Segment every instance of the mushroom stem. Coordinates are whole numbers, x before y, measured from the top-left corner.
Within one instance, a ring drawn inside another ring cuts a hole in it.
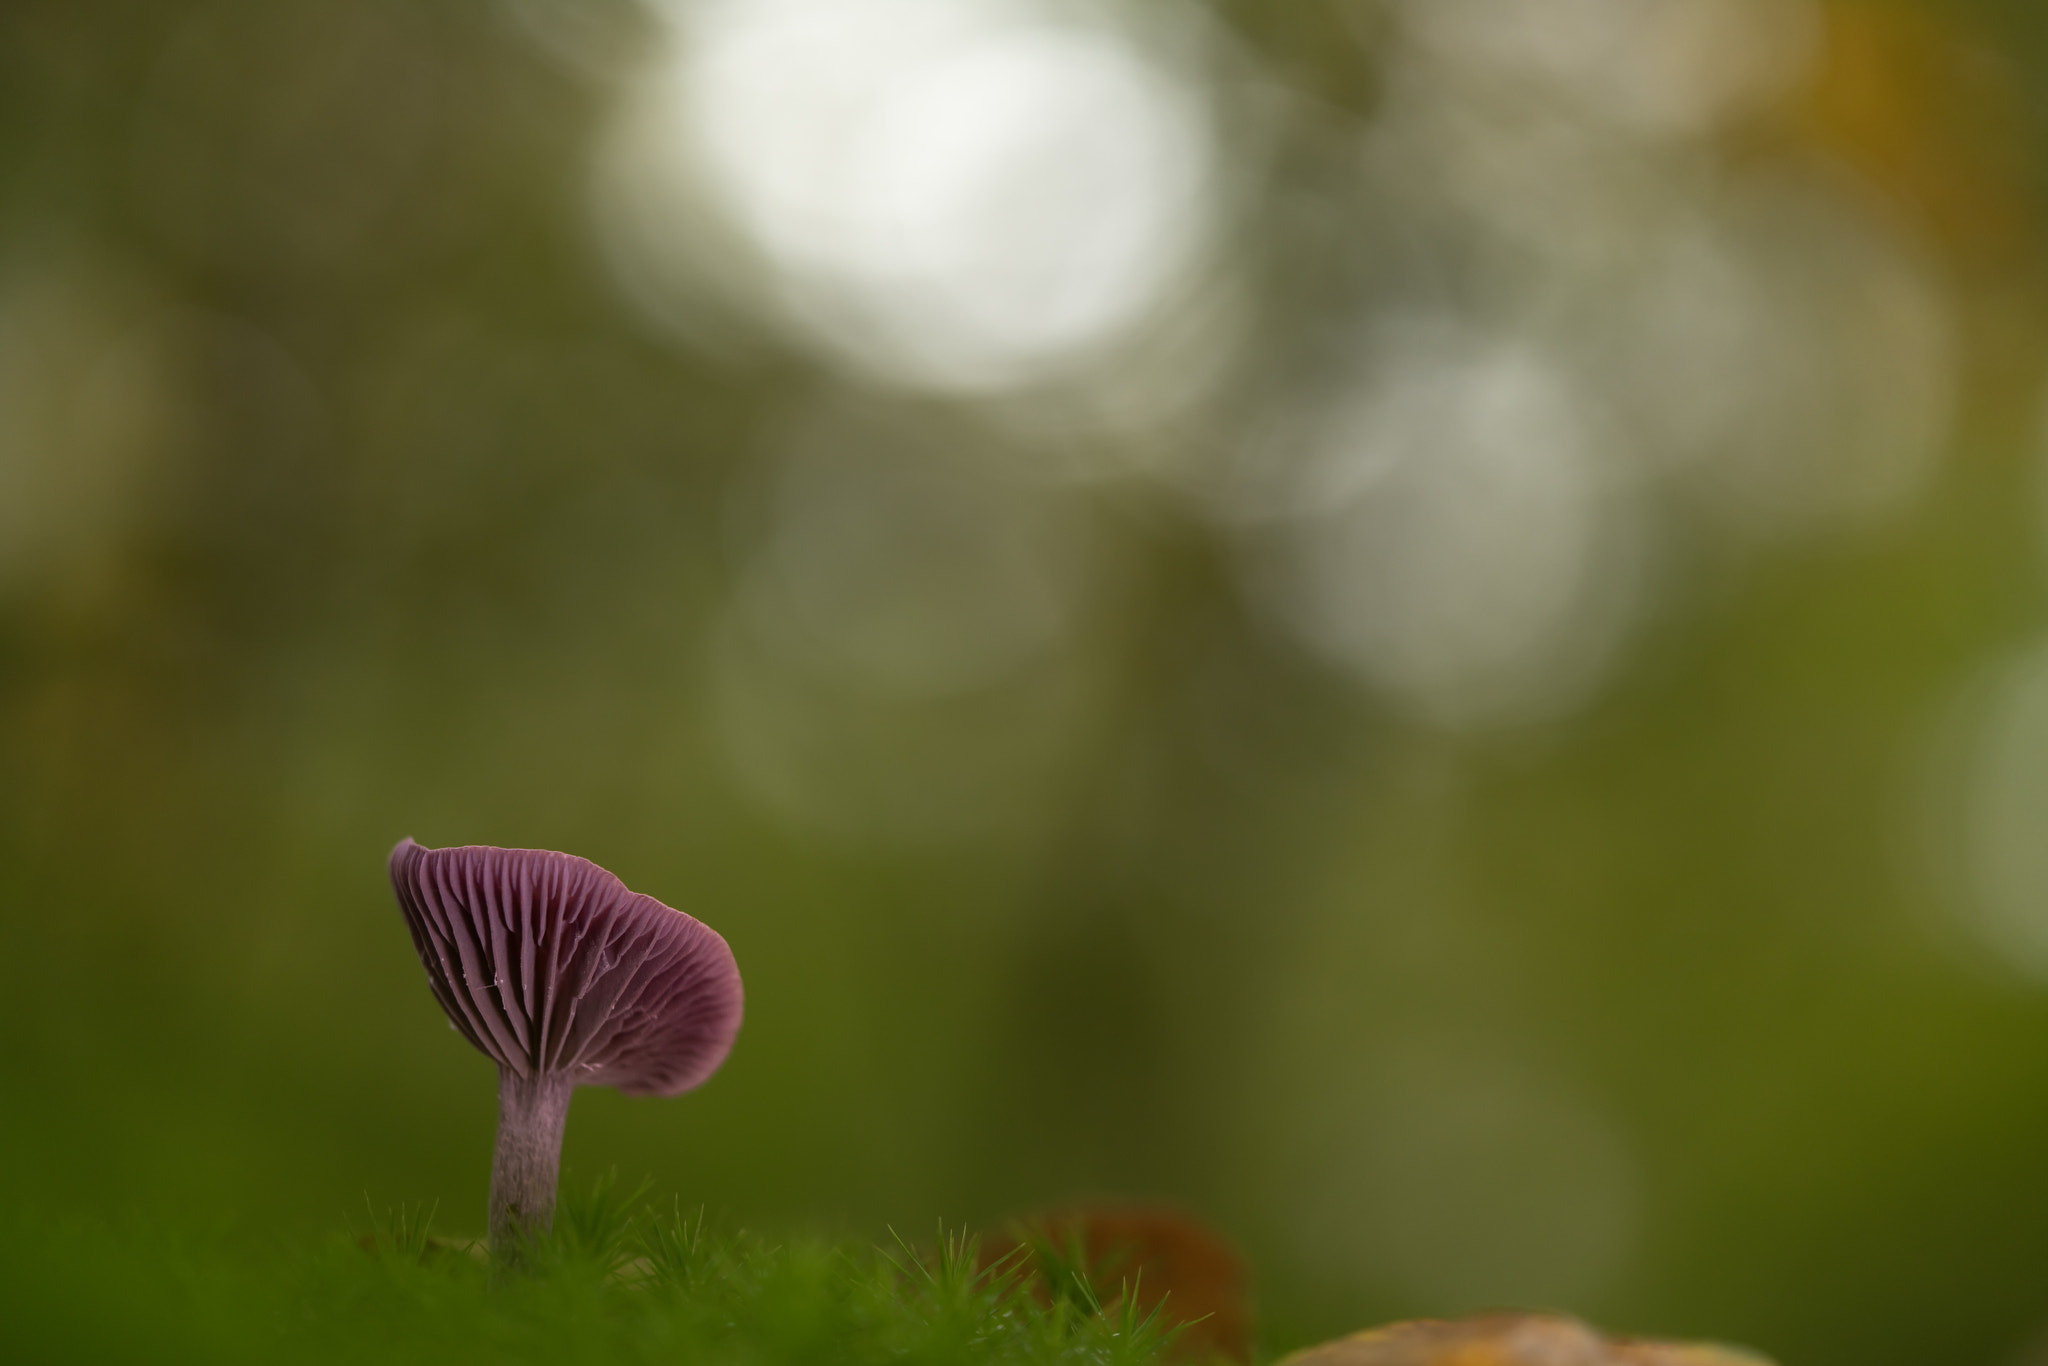
[[[499,1090],[500,1112],[489,1195],[489,1244],[494,1253],[515,1254],[520,1241],[535,1231],[550,1231],[556,1202],[561,1145],[574,1083],[563,1074],[523,1077],[501,1065]]]

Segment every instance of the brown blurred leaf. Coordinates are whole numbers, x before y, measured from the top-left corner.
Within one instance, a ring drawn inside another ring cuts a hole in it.
[[[1089,1278],[1108,1305],[1116,1301],[1118,1287],[1135,1287],[1136,1304],[1146,1313],[1157,1309],[1166,1325],[1186,1325],[1166,1353],[1171,1362],[1250,1361],[1251,1329],[1246,1268],[1235,1250],[1219,1235],[1181,1212],[1158,1206],[1091,1205],[1071,1207],[1017,1220],[1008,1230],[984,1239],[980,1256],[985,1266],[1028,1246],[1053,1250],[1061,1256],[1070,1247],[1079,1251]],[[1055,1272],[1041,1260],[1033,1277],[1035,1293],[1046,1296],[1044,1277]]]

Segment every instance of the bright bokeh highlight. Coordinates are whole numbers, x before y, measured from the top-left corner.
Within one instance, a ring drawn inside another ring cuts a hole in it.
[[[1112,12],[1013,0],[712,0],[675,9],[671,54],[648,77],[618,131],[599,204],[607,240],[640,301],[660,317],[717,292],[845,368],[907,387],[973,393],[1009,390],[1064,376],[1125,344],[1188,278],[1209,235],[1212,167],[1208,113],[1193,74],[1147,46],[1134,20]]]

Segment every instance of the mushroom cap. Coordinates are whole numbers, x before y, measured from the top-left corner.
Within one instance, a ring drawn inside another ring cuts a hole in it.
[[[607,1085],[631,1095],[673,1096],[699,1086],[723,1063],[740,1025],[744,1000],[740,975],[724,938],[697,920],[625,887],[615,876],[587,860],[558,852],[474,846],[428,849],[407,838],[394,847],[389,863],[393,886],[433,992],[455,1028],[483,1053],[522,1078],[566,1074],[574,1083]]]
[[[1284,1359],[1279,1366],[1771,1366],[1766,1359],[1740,1349],[1710,1344],[1661,1342],[1643,1339],[1607,1339],[1576,1319],[1550,1314],[1493,1313],[1460,1320],[1420,1320],[1398,1323],[1307,1348]]]

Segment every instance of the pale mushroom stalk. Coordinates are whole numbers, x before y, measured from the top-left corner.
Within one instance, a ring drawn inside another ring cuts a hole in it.
[[[574,1086],[609,1085],[631,1095],[674,1096],[702,1084],[723,1062],[742,1022],[742,982],[726,941],[700,921],[625,888],[615,876],[585,860],[561,853],[476,846],[429,850],[407,839],[394,848],[390,863],[393,886],[433,992],[453,1027],[498,1064],[500,1121],[492,1168],[488,1227],[492,1251],[511,1255],[528,1235],[552,1228],[563,1134]]]
[[[558,1186],[560,1153],[574,1082],[558,1074],[526,1079],[502,1065],[499,1070],[499,1120],[490,1181],[488,1230],[492,1247],[505,1247],[521,1226],[551,1228]]]

